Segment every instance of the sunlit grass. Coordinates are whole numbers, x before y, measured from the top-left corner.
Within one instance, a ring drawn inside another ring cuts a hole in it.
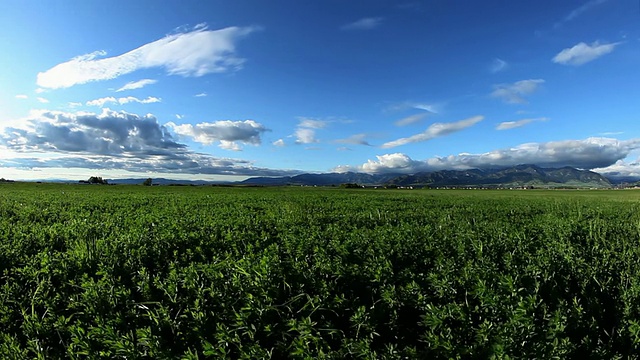
[[[352,190],[332,188],[278,188],[89,186],[54,184],[0,184],[0,357],[47,358],[94,356],[102,357],[201,358],[323,358],[473,358],[501,357],[530,358],[633,357],[640,343],[640,192],[629,190]]]

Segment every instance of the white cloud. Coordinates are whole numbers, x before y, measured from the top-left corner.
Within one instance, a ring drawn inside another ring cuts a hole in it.
[[[132,102],[135,102],[144,104],[161,102],[161,99],[154,97],[148,97],[145,99],[140,99],[130,96],[129,97],[119,98],[118,101],[119,104],[124,104]]]
[[[261,134],[269,130],[261,124],[252,120],[238,121],[232,121],[226,120],[224,121],[218,121],[210,123],[201,123],[194,125],[189,124],[177,125],[171,122],[166,125],[171,127],[176,134],[192,138],[195,141],[202,144],[209,145],[215,142],[220,142],[219,146],[224,149],[231,150],[240,150],[240,146],[235,143],[240,142],[246,144],[259,145],[261,142]]]
[[[442,106],[442,105],[426,103],[405,101],[406,102],[399,103],[388,107],[387,110],[395,111],[399,111],[411,109],[416,109],[420,110],[425,111],[432,114],[437,114]]]
[[[116,103],[118,102],[116,98],[112,97],[103,97],[105,98],[101,98],[93,100],[87,101],[86,104],[88,106],[94,106],[103,107],[107,103]]]
[[[496,126],[496,130],[506,130],[521,127],[532,122],[541,121],[546,121],[549,119],[545,117],[540,117],[542,118],[534,118],[524,119],[516,121],[512,121],[502,122]]]
[[[566,22],[573,20],[581,15],[586,12],[595,7],[608,1],[609,0],[590,0],[579,7],[573,10],[565,17],[563,21]],[[556,24],[557,27],[560,24]]]
[[[318,143],[319,141],[315,136],[316,130],[325,128],[330,121],[320,120],[304,117],[298,117],[299,123],[293,135],[296,139],[296,144],[305,144]]]
[[[617,131],[613,132],[603,132],[598,134],[598,135],[603,136],[607,136],[620,135],[624,133],[625,132],[620,131]]]
[[[334,142],[336,143],[343,144],[362,145],[367,146],[373,146],[367,141],[366,140],[367,134],[356,134],[354,135],[353,135],[348,138],[335,140]]]
[[[41,103],[49,103],[49,100],[45,98],[41,97],[37,97],[37,100]]]
[[[423,113],[421,114],[417,114],[408,116],[393,123],[397,126],[406,126],[408,125],[417,123],[423,120],[423,119],[428,115]]]
[[[321,129],[325,128],[328,124],[328,121],[320,120],[313,119],[304,117],[299,117],[298,119],[300,122],[298,126],[301,127],[309,128],[314,129]]]
[[[18,99],[27,99],[28,97],[28,96],[23,94],[22,94],[15,95],[15,98]]]
[[[573,47],[564,49],[555,56],[552,60],[555,63],[567,65],[579,66],[594,60],[613,51],[619,43],[600,44],[597,40],[590,45],[583,42],[579,43]]]
[[[157,173],[215,175],[280,176],[300,173],[296,171],[276,170],[255,167],[252,162],[246,160],[215,157],[190,151],[185,144],[177,143],[166,126],[160,125],[153,115],[142,116],[125,112],[120,112],[104,109],[101,114],[86,112],[69,113],[54,111],[33,111],[28,118],[16,121],[14,125],[0,128],[0,154],[11,154],[11,156],[0,156],[0,167],[27,169],[77,168],[89,171],[102,170],[114,171],[118,170],[142,173]],[[233,150],[234,144],[220,144]],[[15,154],[24,154],[22,158]]]
[[[197,97],[206,97],[207,95],[207,93],[199,93],[193,96]]]
[[[385,148],[391,148],[411,143],[427,141],[439,137],[453,133],[474,125],[485,118],[482,116],[476,116],[470,118],[450,123],[435,123],[429,126],[424,132],[406,138],[402,138],[389,142],[385,143],[380,147]]]
[[[141,116],[124,112],[117,112],[104,108],[101,114],[86,112],[68,113],[56,111],[33,111],[27,119],[9,128],[4,128],[4,134],[0,136],[0,143],[15,151],[21,152],[32,151],[66,153],[83,153],[99,155],[117,155],[142,156],[161,153],[168,149],[181,149],[185,146],[175,142],[165,128],[157,124],[156,118],[151,115]]]
[[[68,107],[73,108],[79,107],[83,105],[81,102],[69,102],[68,105]]]
[[[130,82],[126,84],[120,88],[116,90],[116,92],[120,92],[128,90],[132,90],[142,88],[146,86],[147,85],[149,85],[157,83],[157,80],[149,79],[143,79],[138,81]]]
[[[490,69],[491,73],[497,73],[504,70],[508,68],[508,63],[505,61],[501,59],[497,58],[495,58],[491,64]]]
[[[393,172],[412,173],[423,171],[434,171],[450,169],[491,168],[513,166],[521,164],[534,164],[547,167],[559,167],[568,166],[601,172],[606,168],[627,157],[629,153],[640,148],[640,138],[625,140],[620,140],[609,138],[589,138],[582,140],[569,140],[540,143],[526,143],[511,148],[495,150],[479,154],[464,153],[442,157],[434,157],[419,161],[411,159],[408,155],[400,153],[388,154],[377,156],[377,160],[368,160],[365,164],[358,166],[341,166],[335,169],[341,171],[359,171],[371,173]]]
[[[88,101],[86,103],[87,106],[94,106],[103,107],[107,103],[116,103],[122,105],[133,102],[144,104],[154,103],[161,102],[161,99],[154,97],[148,97],[145,99],[139,99],[135,97],[130,96],[128,97],[115,98],[113,97],[106,97]]]
[[[592,169],[592,171],[597,172],[606,176],[610,178],[640,178],[640,158],[628,162],[624,160],[618,160],[613,164],[605,167],[597,168]]]
[[[279,139],[275,141],[272,144],[275,146],[280,147],[284,147],[286,145],[283,139]]]
[[[368,160],[365,164],[356,167],[344,166],[338,166],[335,170],[339,172],[344,172],[353,171],[369,173],[383,173],[387,172],[410,173],[420,170],[421,165],[419,161],[412,160],[409,156],[401,153],[393,153],[376,156],[377,160]]]
[[[494,85],[494,90],[491,94],[492,97],[499,98],[508,103],[517,104],[523,104],[528,102],[523,97],[533,94],[545,81],[542,79],[530,79],[518,81],[512,84],[502,84]]]
[[[240,151],[242,150],[238,143],[233,141],[220,140],[220,142],[219,146],[221,149],[233,151]]]
[[[430,104],[416,103],[412,105],[414,107],[413,108],[426,111],[430,113],[437,114],[439,110],[438,109],[439,106],[438,105]]]
[[[184,115],[179,114],[175,114],[175,117],[178,119],[183,119],[184,117]]]
[[[208,28],[207,27],[207,24],[203,22],[204,23],[199,23],[196,25],[194,27],[195,30],[204,29]]]
[[[304,144],[317,143],[320,141],[319,140],[315,138],[315,130],[308,128],[297,128],[294,133],[294,135],[296,139],[296,143],[299,144]]]
[[[185,32],[169,35],[161,39],[141,46],[122,55],[106,58],[106,52],[98,51],[88,54],[79,56],[38,74],[37,83],[40,87],[54,89],[65,88],[94,81],[109,80],[142,69],[161,67],[170,75],[193,76],[197,77],[211,73],[218,73],[236,70],[241,68],[244,60],[235,55],[236,42],[240,38],[256,30],[251,27],[230,27],[213,31],[201,27],[189,32]]]
[[[378,27],[381,23],[383,19],[380,17],[370,17],[368,18],[363,18],[352,23],[346,24],[341,27],[342,30],[369,30]]]

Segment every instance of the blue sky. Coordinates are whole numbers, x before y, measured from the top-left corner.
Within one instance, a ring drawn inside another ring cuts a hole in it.
[[[572,166],[610,174],[640,176],[640,4],[637,0],[525,1],[224,1],[81,1],[47,2],[4,0],[0,20],[0,177],[15,179],[153,177],[200,179],[241,179],[250,176],[273,176],[309,172],[351,171],[412,173],[445,169],[485,168],[530,163],[551,167]]]

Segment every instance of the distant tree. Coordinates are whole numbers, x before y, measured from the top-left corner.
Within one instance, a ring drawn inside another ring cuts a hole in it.
[[[147,178],[142,184],[142,185],[147,186],[152,186],[153,180],[152,182],[152,178]]]
[[[362,186],[356,183],[344,183],[340,185],[341,188],[354,189],[358,188],[362,188]]]
[[[89,178],[88,183],[93,184],[101,184],[108,185],[108,181],[107,180],[102,178],[103,177],[97,177],[93,176]]]

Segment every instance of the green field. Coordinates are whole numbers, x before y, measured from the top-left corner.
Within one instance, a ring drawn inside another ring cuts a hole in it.
[[[640,191],[436,190],[353,190],[325,188],[275,188],[96,186],[10,183],[0,185],[0,358],[271,358],[479,358],[634,358],[640,356]]]

